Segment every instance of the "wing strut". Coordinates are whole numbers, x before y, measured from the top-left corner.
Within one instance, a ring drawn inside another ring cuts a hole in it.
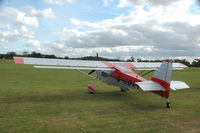
[[[78,71],[92,78],[97,79],[95,76],[90,75],[90,74],[85,72],[78,69],[75,69]]]
[[[96,71],[94,70],[91,71],[87,74],[90,75],[94,72]]]
[[[143,70],[143,71],[138,74],[143,77],[144,76],[145,76],[154,71],[154,70],[149,71],[145,73],[144,74],[145,70]]]

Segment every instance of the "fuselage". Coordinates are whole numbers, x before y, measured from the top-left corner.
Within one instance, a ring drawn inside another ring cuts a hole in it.
[[[142,82],[147,80],[137,74],[133,72],[134,66],[131,65],[133,64],[124,64],[126,65],[121,64],[119,65],[111,64],[107,62],[105,62],[106,65],[116,70],[114,71],[96,71],[97,77],[97,78],[103,82],[108,83],[106,84],[117,86],[123,88],[127,88],[138,89],[137,84],[136,86],[135,82]]]
[[[97,70],[96,73],[98,79],[105,83],[122,88],[129,89],[141,89],[134,83],[138,82],[142,82],[147,81],[147,80],[134,72],[133,73],[134,68],[135,67],[129,64],[124,64],[126,65],[120,64],[122,65],[117,64],[117,65],[106,62],[105,64],[114,69],[116,70],[112,71],[101,71]],[[169,96],[169,91],[150,91],[153,92],[155,94],[160,95],[160,96],[168,98]]]

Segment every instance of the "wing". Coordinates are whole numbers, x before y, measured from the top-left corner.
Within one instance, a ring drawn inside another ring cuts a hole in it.
[[[58,66],[34,66],[34,68],[42,68],[57,69],[68,69],[83,70],[103,70],[108,71],[115,70],[111,68],[99,67],[72,67]]]
[[[138,70],[156,70],[160,67],[161,63],[143,62],[117,62],[99,61],[92,61],[78,60],[74,60],[56,59],[36,58],[22,57],[14,57],[14,62],[17,64],[26,64],[43,65],[49,65],[60,66],[77,67],[82,67],[86,69],[93,68],[111,68],[112,66],[113,65],[131,69]],[[173,69],[182,69],[188,67],[180,63],[173,63]],[[67,69],[67,68],[68,67],[64,68]]]
[[[21,57],[14,57],[14,62],[17,64],[25,64],[42,65],[46,65],[67,66],[85,67],[108,67],[101,61],[89,61],[77,60],[73,60],[57,59],[51,59],[41,58],[37,58]]]
[[[157,68],[159,68],[162,63],[154,62],[156,63],[152,62],[137,62],[133,63],[135,70],[157,70]],[[183,64],[179,63],[173,63],[173,70],[178,70],[181,69],[179,70],[186,68],[187,66]]]

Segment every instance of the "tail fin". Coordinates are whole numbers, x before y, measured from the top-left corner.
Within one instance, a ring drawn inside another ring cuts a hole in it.
[[[170,86],[172,71],[172,60],[164,60],[160,67],[159,68],[155,73],[151,79],[152,81],[157,83],[161,85],[164,89],[165,87],[165,92],[160,94],[158,95],[160,95],[167,98],[169,97]]]
[[[188,88],[190,87],[185,83],[181,81],[171,81],[172,69],[172,61],[170,60],[164,60],[160,67],[158,69],[155,73],[151,79],[151,81],[137,82],[135,83],[144,91],[150,91],[155,93],[163,97],[168,98],[169,96],[169,94],[170,88],[174,90]]]

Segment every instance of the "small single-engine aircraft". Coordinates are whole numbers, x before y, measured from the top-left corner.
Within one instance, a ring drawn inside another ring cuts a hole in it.
[[[200,59],[195,59],[195,61],[200,62]]]
[[[79,71],[93,78],[97,78],[99,81],[94,85],[88,85],[88,92],[93,94],[96,93],[96,87],[100,82],[104,82],[110,85],[114,85],[115,86],[120,87],[121,91],[125,91],[129,89],[138,89],[143,91],[152,92],[163,97],[166,101],[166,107],[170,109],[169,95],[170,89],[175,90],[189,88],[187,84],[181,81],[171,81],[172,69],[182,69],[188,67],[180,63],[172,63],[172,60],[164,60],[163,63],[138,62],[121,62],[99,61],[91,61],[75,60],[53,59],[36,58],[20,57],[14,57],[14,62],[17,64],[25,64],[44,65],[42,66],[33,66],[36,68],[62,69],[74,69]],[[142,77],[155,70],[157,70],[151,79],[147,80]],[[138,75],[132,70],[142,70]],[[90,74],[94,73],[92,72],[96,72],[96,77]],[[92,70],[88,73],[82,70]],[[148,69],[150,71],[144,71]]]

